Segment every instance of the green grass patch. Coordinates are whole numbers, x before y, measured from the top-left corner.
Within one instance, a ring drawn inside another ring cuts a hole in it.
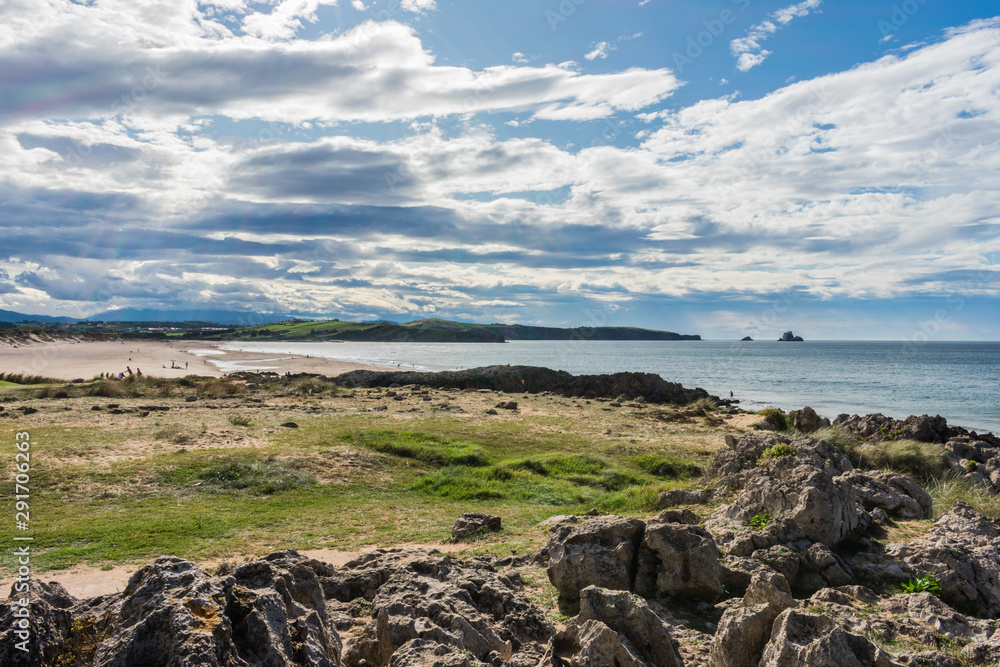
[[[601,512],[616,514],[645,513],[655,512],[658,508],[659,493],[664,489],[658,485],[635,485],[616,491],[605,493],[598,497],[593,506]]]
[[[437,466],[487,466],[489,461],[479,445],[465,440],[411,431],[367,430],[349,432],[341,436],[341,440],[347,443],[380,452]]]
[[[973,484],[965,479],[951,475],[947,475],[933,480],[925,488],[932,497],[934,516],[938,517],[950,510],[956,500],[962,500],[969,503],[973,508],[988,517],[993,518],[1000,517],[1000,496],[990,494],[985,488]]]
[[[671,479],[681,479],[698,477],[703,474],[702,468],[696,464],[669,455],[657,454],[643,454],[633,458],[631,462],[642,471],[660,478]]]
[[[765,417],[764,422],[771,426],[773,430],[784,431],[789,428],[789,423],[787,415],[782,410],[771,408],[758,411],[757,414]],[[754,428],[759,428],[761,424],[757,424]]]

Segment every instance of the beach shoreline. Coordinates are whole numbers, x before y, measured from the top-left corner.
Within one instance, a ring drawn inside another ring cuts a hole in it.
[[[33,375],[67,381],[78,379],[90,380],[101,375],[128,373],[128,369],[153,377],[176,378],[192,374],[211,377],[221,377],[236,371],[269,371],[281,374],[311,373],[334,376],[355,370],[383,370],[376,366],[301,355],[246,352],[235,350],[221,350],[218,343],[203,341],[150,341],[123,340],[119,341],[86,342],[66,341],[25,345],[0,345],[0,373]]]

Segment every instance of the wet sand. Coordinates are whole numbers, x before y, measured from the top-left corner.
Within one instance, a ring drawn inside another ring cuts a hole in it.
[[[225,360],[227,369],[232,368],[232,362],[239,362],[240,370],[322,374],[332,376],[354,370],[378,368],[355,363],[295,355],[258,353],[216,350],[209,341],[146,342],[125,340],[117,342],[64,342],[14,346],[9,344],[0,344],[0,372],[36,375],[69,381],[79,378],[89,380],[101,374],[125,372],[127,367],[153,377],[181,377],[191,374],[215,377],[225,376],[229,371],[220,369],[213,361]],[[192,349],[201,354],[191,354]]]

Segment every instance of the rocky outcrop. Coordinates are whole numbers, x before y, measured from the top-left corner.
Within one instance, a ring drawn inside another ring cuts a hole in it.
[[[649,597],[669,595],[696,600],[715,602],[722,594],[719,552],[715,542],[710,533],[700,526],[664,521],[657,519],[647,524],[639,552],[638,569],[634,589],[640,596]]]
[[[580,613],[566,630],[555,635],[550,641],[540,667],[598,666],[645,667],[683,667],[670,628],[649,606],[641,597],[624,591],[614,591],[591,586],[580,592]]]
[[[846,667],[892,667],[900,665],[889,655],[861,636],[848,632],[834,619],[824,614],[816,614],[789,608],[776,619],[771,632],[771,638],[764,651],[759,667],[787,667],[791,665],[806,667],[819,667],[835,665]]]
[[[1000,616],[1000,534],[996,525],[963,501],[957,501],[950,511],[939,518],[926,539],[905,543],[888,545],[886,555],[891,561],[880,566],[878,572],[891,573],[899,570],[907,576],[917,578],[929,575],[940,582],[942,598],[952,604],[976,614],[992,617]]]
[[[710,395],[701,388],[689,389],[677,383],[668,382],[657,374],[625,372],[601,375],[575,375],[542,367],[522,366],[490,366],[458,371],[428,372],[354,371],[337,376],[336,381],[343,386],[350,388],[417,384],[435,388],[488,389],[511,393],[539,393],[548,391],[569,397],[612,398],[624,396],[627,401],[641,398],[650,403],[665,403],[685,405]]]
[[[561,602],[575,603],[579,598],[579,592],[588,586],[597,586],[617,590],[632,590],[638,567],[638,553],[645,529],[645,523],[635,518],[610,516],[596,518],[581,524],[555,526],[547,547],[549,562],[547,573],[551,583],[558,589]]]
[[[782,335],[778,340],[780,342],[802,342],[805,340],[800,336],[794,335],[793,331],[785,331]]]
[[[34,664],[54,664],[71,633],[72,617],[70,609],[80,602],[65,591],[63,587],[55,582],[46,583],[34,580],[28,582],[28,591],[17,591],[17,583],[11,587],[10,600],[0,601],[0,665],[28,664],[23,658],[30,656],[38,661]]]
[[[841,414],[833,421],[833,426],[845,430],[863,440],[870,442],[907,439],[923,442],[943,443],[947,441],[950,431],[946,419],[938,415],[932,417],[927,415],[908,417],[904,420],[896,420],[879,413],[864,416]]]
[[[498,573],[486,562],[460,562],[445,556],[413,560],[403,565],[379,589],[371,605],[372,620],[349,646],[344,657],[346,667],[371,667],[388,665],[393,655],[408,642],[418,639],[445,645],[470,653],[477,660],[490,664],[510,662],[515,654],[524,653],[540,658],[543,645],[555,630],[538,608],[517,591],[516,582]]]
[[[788,418],[794,428],[803,433],[810,434],[822,428],[828,427],[832,424],[829,419],[819,416],[811,407],[807,406],[799,410],[788,412]]]

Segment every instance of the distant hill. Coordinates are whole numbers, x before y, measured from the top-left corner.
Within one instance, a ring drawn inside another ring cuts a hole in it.
[[[308,321],[297,320],[247,327],[239,327],[220,336],[224,339],[248,340],[422,342],[504,342],[510,340],[700,340],[700,336],[628,327],[561,328],[518,325],[465,323],[433,318],[428,318],[399,325],[383,322]]]
[[[495,323],[487,325],[455,322],[433,318],[404,323],[403,327],[424,328],[428,327],[451,330],[483,329],[502,337],[507,341],[516,340],[691,340],[701,340],[700,335],[680,334],[672,332],[630,327],[586,327],[566,328],[546,327],[515,324],[511,325]]]
[[[85,318],[89,321],[118,322],[202,322],[236,326],[255,324],[265,324],[279,322],[293,319],[293,315],[272,314],[206,309],[193,309],[171,310],[125,308],[117,310],[106,311]]]
[[[35,322],[58,323],[72,323],[78,321],[77,319],[68,317],[56,317],[41,315],[26,314],[13,311],[4,310],[0,309],[0,321],[5,322],[21,322],[26,321]]]

